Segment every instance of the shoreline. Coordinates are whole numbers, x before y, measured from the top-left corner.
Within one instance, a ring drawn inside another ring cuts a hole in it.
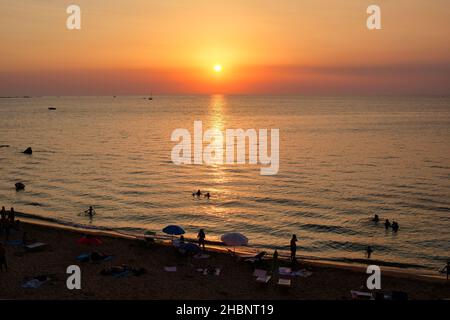
[[[405,275],[421,278],[447,279],[445,276],[437,271],[427,267],[417,268],[411,264],[399,263],[373,259],[362,259],[349,258],[344,260],[330,259],[321,257],[307,256],[297,254],[298,259],[310,265],[327,266],[342,268],[361,270],[365,271],[368,265],[376,264],[391,274],[398,275],[407,274]],[[89,226],[66,223],[44,219],[40,219],[32,218],[31,215],[20,212],[15,212],[19,220],[27,224],[74,231],[82,233],[103,236],[107,236],[128,239],[130,240],[143,239],[143,236],[117,231],[111,228],[101,227],[94,227],[90,228]],[[267,257],[271,258],[273,252],[268,249],[247,246],[234,249],[236,254],[243,256],[254,255],[262,251],[268,251]],[[208,250],[226,253],[229,248],[220,241],[206,240]],[[154,237],[162,242],[160,244],[170,245],[171,236],[159,234]],[[289,260],[289,253],[278,250],[279,258],[283,260]],[[196,242],[196,239],[185,237],[186,242]]]
[[[283,288],[277,285],[277,274],[273,275],[274,279],[267,284],[257,283],[252,275],[255,268],[270,269],[270,260],[265,261],[262,266],[256,266],[239,258],[216,248],[208,248],[204,253],[211,257],[204,259],[197,259],[180,255],[176,249],[167,242],[157,242],[151,246],[143,245],[143,241],[121,235],[89,230],[77,230],[67,227],[56,227],[22,221],[21,228],[32,238],[50,245],[49,249],[39,252],[29,253],[20,248],[9,245],[5,245],[10,271],[0,273],[0,281],[4,284],[0,288],[0,299],[162,299],[205,300],[216,299],[220,300],[241,299],[284,300],[288,299],[321,300],[351,299],[350,290],[362,290],[368,276],[364,267],[351,265],[303,260],[299,261],[298,270],[306,270],[312,274],[307,277],[293,277],[291,287]],[[450,299],[450,282],[442,279],[382,267],[382,292],[397,291],[407,292],[410,299]],[[100,271],[106,268],[123,265],[145,269],[146,273],[141,276],[129,276],[122,278],[100,275]],[[66,268],[70,265],[79,265],[82,270],[82,290],[68,290],[66,286]],[[114,258],[110,261],[98,263],[77,261],[76,257],[82,253],[95,250],[111,254]],[[25,279],[45,274],[50,275],[52,281],[34,289],[25,289],[21,287]],[[102,240],[102,244],[97,247],[82,247],[75,242],[87,232]],[[221,269],[220,275],[204,275],[196,271],[207,266],[213,266]],[[10,240],[21,239],[22,232],[11,233]],[[177,272],[167,272],[163,269],[167,266],[177,266]],[[280,259],[279,266],[290,266],[287,261]]]

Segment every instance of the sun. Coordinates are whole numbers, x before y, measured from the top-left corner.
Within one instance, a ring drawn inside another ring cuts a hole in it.
[[[222,70],[222,66],[219,64],[215,64],[213,68],[216,73],[220,73]]]

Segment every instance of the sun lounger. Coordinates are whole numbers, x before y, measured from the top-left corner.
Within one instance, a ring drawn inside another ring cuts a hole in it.
[[[357,300],[373,300],[373,297],[371,293],[367,292],[363,292],[359,291],[351,290],[351,293],[352,299]]]
[[[266,283],[266,284],[271,280],[272,276],[266,274],[265,276],[258,276],[256,279],[256,281],[262,283]]]
[[[267,271],[265,270],[259,269],[255,269],[253,273],[253,276],[258,277],[263,277],[267,275]]]
[[[278,285],[282,286],[283,287],[290,287],[291,285],[291,279],[279,278],[278,281]]]
[[[164,267],[164,270],[167,272],[177,272],[177,268],[176,266],[172,267],[166,267],[168,266]]]
[[[287,276],[291,276],[292,275],[292,271],[291,268],[287,267],[279,267],[278,271],[279,275]]]
[[[38,242],[28,245],[25,246],[25,250],[29,252],[35,252],[42,251],[48,248],[48,244],[43,243],[39,242]]]

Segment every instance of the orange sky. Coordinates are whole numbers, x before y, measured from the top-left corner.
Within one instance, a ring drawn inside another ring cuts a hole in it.
[[[421,1],[417,0],[375,1],[382,9],[382,31],[369,31],[366,27],[366,7],[374,2],[359,0],[244,0],[217,1],[213,0],[167,0],[66,1],[2,0],[0,7],[0,95],[81,95],[169,93],[346,94],[450,94],[450,6],[447,0]],[[82,12],[82,30],[69,32],[65,27],[66,7],[73,3],[80,5]],[[219,74],[212,71],[215,63],[223,65],[223,71]]]

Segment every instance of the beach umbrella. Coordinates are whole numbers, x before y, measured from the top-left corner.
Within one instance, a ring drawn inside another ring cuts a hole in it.
[[[174,235],[181,235],[185,233],[185,231],[180,226],[174,225],[170,225],[161,230],[165,233],[173,236]]]
[[[196,254],[201,251],[200,247],[196,244],[192,243],[185,243],[181,245],[180,244],[179,251],[183,253],[187,253]]]
[[[88,236],[84,236],[77,240],[78,245],[79,244],[86,245],[100,245],[102,243],[100,239]]]
[[[248,244],[249,239],[242,234],[240,233],[227,233],[221,236],[221,241],[227,245],[229,246],[233,246],[235,250],[236,245],[237,246],[244,246]]]

